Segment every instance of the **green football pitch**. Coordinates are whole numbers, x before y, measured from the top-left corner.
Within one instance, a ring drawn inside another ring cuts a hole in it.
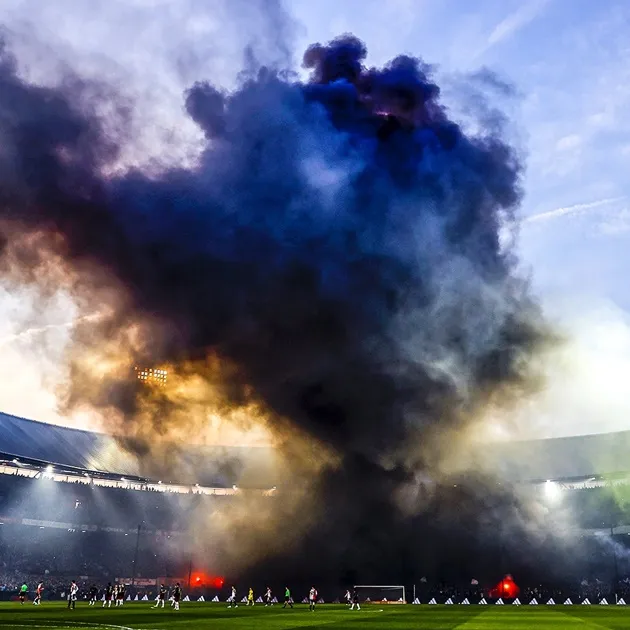
[[[179,629],[220,630],[282,630],[314,628],[361,630],[406,630],[410,629],[447,630],[458,628],[466,630],[546,629],[629,629],[630,625],[630,609],[625,607],[579,606],[498,607],[494,606],[366,606],[360,611],[351,611],[341,605],[322,605],[312,614],[304,604],[284,610],[279,606],[229,609],[223,604],[184,603],[178,613],[169,608],[152,610],[147,603],[128,603],[121,609],[90,608],[84,603],[78,603],[75,611],[68,611],[63,603],[45,603],[36,608],[32,604],[2,603],[0,608],[0,627],[4,630],[14,629],[85,630],[175,630]]]

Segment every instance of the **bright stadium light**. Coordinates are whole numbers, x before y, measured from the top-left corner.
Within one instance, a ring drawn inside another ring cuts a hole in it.
[[[561,487],[556,483],[550,480],[546,480],[544,487],[544,492],[546,500],[551,503],[559,500],[561,493]]]
[[[51,474],[53,471],[54,470],[52,465],[48,465],[46,468],[46,472],[49,474]]]

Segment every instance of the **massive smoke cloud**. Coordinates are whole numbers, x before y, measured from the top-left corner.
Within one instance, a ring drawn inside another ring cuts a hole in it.
[[[397,531],[411,532],[405,513],[426,501],[418,481],[457,467],[452,437],[464,435],[486,412],[514,402],[538,383],[532,361],[547,339],[537,308],[516,273],[514,253],[503,248],[499,232],[512,224],[521,199],[519,154],[502,140],[500,118],[469,135],[448,116],[430,68],[417,58],[402,55],[381,68],[367,67],[365,44],[350,34],[309,48],[303,57],[309,80],[250,61],[233,92],[206,82],[195,83],[184,95],[186,111],[205,134],[205,147],[195,166],[156,172],[117,169],[117,158],[127,139],[130,103],[120,102],[108,87],[70,77],[55,88],[32,85],[19,78],[17,61],[4,49],[0,63],[0,219],[4,236],[2,261],[6,278],[68,289],[84,313],[100,312],[77,325],[70,353],[71,376],[64,394],[65,406],[101,409],[114,431],[129,438],[125,445],[156,463],[152,444],[193,441],[211,412],[248,430],[259,421],[285,458],[284,496],[296,498],[268,519],[261,507],[265,531],[291,519],[294,506],[309,506],[282,545],[304,530],[323,549],[312,564],[340,575],[361,564],[349,542],[361,538],[372,551],[372,570],[386,563]],[[134,365],[170,368],[170,387],[141,389],[130,374]],[[239,517],[239,534],[252,525],[247,509]],[[253,535],[254,547],[268,543]]]

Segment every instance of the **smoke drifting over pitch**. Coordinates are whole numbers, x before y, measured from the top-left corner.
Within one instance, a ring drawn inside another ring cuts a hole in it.
[[[411,526],[391,507],[419,474],[439,468],[443,436],[463,432],[490,407],[512,403],[536,381],[529,362],[546,340],[536,307],[516,273],[513,254],[501,248],[499,231],[512,221],[519,204],[521,166],[517,154],[501,139],[499,119],[473,137],[449,118],[427,64],[403,55],[381,68],[367,68],[365,44],[349,34],[324,45],[312,45],[303,57],[311,78],[304,83],[288,72],[250,65],[234,91],[227,93],[206,82],[193,85],[185,95],[186,111],[205,133],[206,147],[194,168],[174,168],[158,174],[133,171],[111,174],[125,137],[127,110],[108,89],[71,78],[56,89],[33,86],[18,78],[15,60],[5,50],[0,66],[0,217],[4,232],[3,261],[7,274],[22,281],[50,279],[69,288],[86,313],[98,305],[102,315],[78,327],[71,358],[73,368],[66,405],[101,408],[124,424],[113,427],[134,438],[141,455],[159,435],[185,443],[208,408],[220,415],[234,415],[243,427],[255,416],[286,450],[299,441],[287,467],[287,492],[297,472],[308,472],[314,518],[324,550],[314,563],[324,565],[366,526],[386,532]],[[139,390],[129,372],[134,365],[168,366],[175,393]],[[304,444],[320,444],[322,453],[305,455]]]

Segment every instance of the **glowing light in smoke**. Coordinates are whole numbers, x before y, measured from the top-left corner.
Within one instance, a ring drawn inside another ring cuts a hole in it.
[[[166,385],[168,371],[163,369],[143,368],[134,367],[138,380],[145,381],[153,382],[158,384],[162,386]]]
[[[561,495],[561,489],[560,485],[552,481],[546,480],[544,487],[544,493],[545,497],[548,502],[556,502],[560,499]]]

